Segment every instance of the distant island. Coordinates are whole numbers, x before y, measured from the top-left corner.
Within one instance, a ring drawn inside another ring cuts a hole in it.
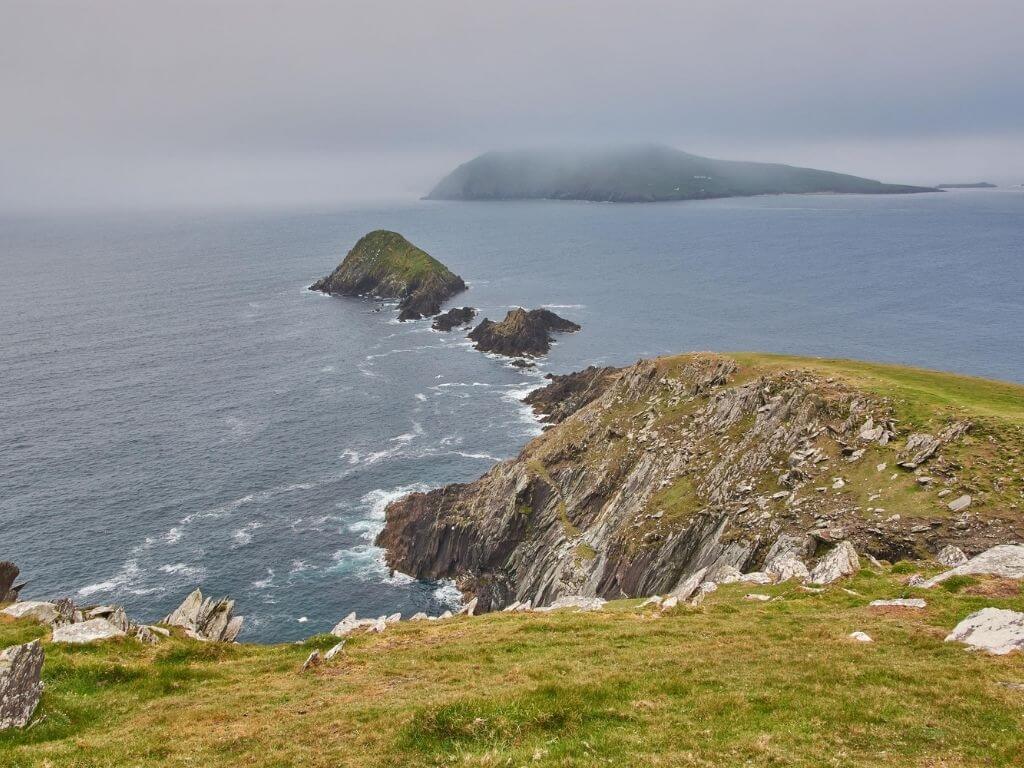
[[[937,185],[937,189],[980,189],[997,188],[997,185],[987,182],[977,182],[973,183],[950,183]]]
[[[336,295],[399,299],[400,320],[410,320],[439,314],[442,303],[452,296],[466,289],[465,281],[440,262],[408,241],[400,233],[384,230],[376,230],[362,237],[333,272],[310,286],[310,290]]]
[[[937,188],[890,184],[840,173],[776,164],[721,160],[702,157],[661,145],[641,145],[598,150],[527,150],[486,153],[458,167],[435,186],[425,199],[442,200],[500,200],[533,199],[578,200],[602,202],[652,202],[793,193],[849,193],[888,194],[934,192]]]

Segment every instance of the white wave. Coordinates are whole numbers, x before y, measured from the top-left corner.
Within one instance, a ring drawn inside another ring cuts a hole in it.
[[[171,575],[181,576],[191,581],[202,580],[206,574],[206,569],[201,566],[191,566],[185,563],[176,563],[172,564],[167,564],[160,566],[158,570],[164,573]]]
[[[244,526],[232,532],[233,548],[245,546],[251,543],[253,539],[252,532],[263,527],[264,523],[256,521],[251,521]]]
[[[126,561],[116,575],[109,579],[88,585],[79,589],[77,594],[83,597],[102,592],[110,592],[128,587],[140,578],[142,572],[135,558]]]
[[[301,560],[293,560],[288,574],[294,574],[303,572],[311,569],[314,567]]]
[[[369,507],[368,511],[369,519],[383,521],[387,505],[396,500],[415,492],[425,492],[431,489],[429,485],[422,483],[414,483],[389,489],[375,489],[362,496],[360,500],[365,505]]]
[[[175,526],[166,532],[162,538],[165,543],[170,544],[174,544],[179,542],[184,534],[180,526]]]
[[[257,589],[265,589],[272,585],[275,574],[273,569],[267,567],[267,574],[265,578],[251,582],[251,586]]]
[[[496,462],[502,461],[501,458],[485,453],[477,453],[457,451],[452,451],[451,453],[467,458],[486,460]]]
[[[537,382],[521,387],[511,388],[507,391],[501,394],[501,399],[510,402],[520,403],[532,392],[545,386],[545,383]]]
[[[416,399],[424,402],[428,400],[427,396],[423,393],[416,393],[415,396]]]
[[[304,623],[308,622],[308,617],[304,616],[297,618],[297,623]]]
[[[581,309],[587,306],[583,304],[559,304],[550,303],[540,305],[544,308],[553,309]]]
[[[350,465],[359,464],[361,454],[353,449],[345,449],[339,454],[339,458],[346,459]]]
[[[451,608],[456,608],[462,605],[463,596],[461,592],[452,581],[445,581],[433,591],[432,596],[443,604]]]

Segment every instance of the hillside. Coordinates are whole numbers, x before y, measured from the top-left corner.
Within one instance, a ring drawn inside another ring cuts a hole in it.
[[[398,233],[384,230],[376,230],[362,237],[333,272],[310,286],[310,290],[339,295],[399,299],[400,319],[406,320],[439,314],[442,303],[452,296],[466,289],[464,281],[440,262],[411,243]]]
[[[845,193],[886,194],[937,191],[933,188],[889,184],[845,174],[778,164],[718,160],[694,155],[665,146],[643,145],[600,150],[528,150],[486,153],[458,167],[436,185],[426,198],[438,200],[483,200],[550,199],[610,202],[650,202],[791,193]]]
[[[521,601],[544,605],[565,594],[638,597],[671,590],[704,566],[758,570],[771,552],[783,546],[810,558],[841,539],[885,561],[927,557],[949,542],[973,554],[999,542],[1024,540],[1024,475],[1019,464],[1024,453],[1024,387],[892,366],[754,355],[693,354],[641,362],[616,371],[594,369],[555,381],[559,398],[535,394],[535,408],[559,421],[513,459],[496,465],[477,481],[411,495],[390,505],[379,541],[394,569],[422,578],[455,578],[463,590],[479,598],[481,611]],[[587,396],[571,398],[577,387]]]

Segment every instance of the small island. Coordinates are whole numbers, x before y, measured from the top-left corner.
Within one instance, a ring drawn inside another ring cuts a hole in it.
[[[362,237],[348,253],[340,265],[330,274],[310,286],[310,290],[336,295],[399,299],[399,320],[410,320],[439,314],[443,301],[466,289],[465,281],[440,262],[396,232],[384,230],[375,230]]]
[[[894,184],[834,172],[769,163],[730,161],[703,157],[660,145],[628,145],[601,149],[573,150],[527,150],[485,153],[458,167],[436,185],[426,198],[437,200],[506,200],[529,199],[576,200],[600,202],[657,202],[777,194],[838,193],[889,194],[936,192],[936,188]]]
[[[451,309],[444,313],[436,316],[432,324],[432,328],[437,331],[448,332],[452,331],[456,327],[466,325],[472,321],[476,314],[476,309],[472,307],[464,307],[460,308],[456,307]]]
[[[976,182],[972,183],[948,183],[936,185],[938,189],[988,189],[997,188],[997,185],[987,182]]]
[[[526,310],[522,308],[516,308],[508,312],[504,320],[497,323],[486,318],[467,335],[474,342],[477,350],[516,358],[541,356],[548,352],[553,341],[550,332],[575,332],[581,330],[581,326],[546,309]]]

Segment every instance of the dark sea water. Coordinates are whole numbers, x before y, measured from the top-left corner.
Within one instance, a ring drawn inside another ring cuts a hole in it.
[[[121,601],[135,617],[158,619],[198,584],[208,593],[232,595],[247,618],[243,639],[279,642],[326,631],[346,613],[440,612],[458,597],[452,587],[389,575],[372,541],[388,501],[414,489],[473,479],[540,431],[518,400],[544,374],[692,349],[757,350],[893,361],[1024,382],[1024,191],[965,191],[911,196],[781,197],[647,205],[552,203],[414,203],[323,212],[127,215],[0,219],[0,559],[14,559],[31,583],[24,596],[71,596],[80,602]],[[397,229],[467,279],[471,290],[456,299],[497,320],[512,305],[547,306],[584,325],[582,333],[563,337],[537,371],[520,372],[469,347],[461,333],[437,334],[424,322],[397,324],[394,311],[373,312],[369,302],[312,295],[304,287],[331,270],[359,236],[374,228]]]

